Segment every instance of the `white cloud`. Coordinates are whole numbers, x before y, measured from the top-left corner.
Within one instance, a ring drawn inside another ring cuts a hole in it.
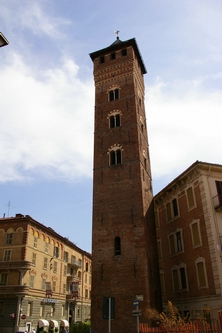
[[[9,30],[13,31],[13,35],[18,35],[17,38],[21,38],[21,35],[25,35],[23,30],[26,29],[26,33],[31,32],[35,35],[39,36],[44,35],[54,39],[54,40],[62,38],[65,38],[65,34],[63,30],[65,26],[71,25],[71,21],[60,16],[53,15],[53,10],[50,11],[47,9],[47,5],[43,2],[39,1],[32,2],[24,0],[16,1],[18,0],[12,0],[9,4],[8,1],[3,1],[0,13],[0,16],[4,22],[5,25],[8,26]],[[15,30],[22,32],[17,34],[15,32]],[[12,12],[14,15],[12,20]],[[53,9],[53,5],[50,7]]]
[[[199,80],[189,81],[178,81],[165,83],[158,79],[154,85],[147,87],[146,93],[147,99],[146,106],[148,121],[147,120],[150,143],[152,170],[153,177],[157,180],[164,177],[176,177],[179,173],[183,171],[191,164],[197,160],[222,164],[222,151],[220,133],[220,117],[222,101],[222,96],[221,91],[207,92],[204,88],[204,80],[200,78]]]
[[[61,179],[71,181],[81,176],[90,177],[92,168],[93,109],[94,88],[92,81],[84,83],[78,79],[78,66],[70,59],[64,59],[63,64],[60,68],[52,68],[42,73],[36,72],[30,67],[26,65],[21,57],[15,54],[11,65],[3,68],[0,79],[1,91],[0,118],[0,166],[1,170],[0,181],[31,179],[35,174],[44,177]]]

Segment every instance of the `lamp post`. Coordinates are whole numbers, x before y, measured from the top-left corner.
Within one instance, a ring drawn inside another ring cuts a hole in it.
[[[0,47],[1,47],[5,46],[9,44],[9,42],[3,34],[3,33],[0,32]]]

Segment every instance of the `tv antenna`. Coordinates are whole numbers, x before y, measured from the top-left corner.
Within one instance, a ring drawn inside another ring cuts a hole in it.
[[[8,217],[9,217],[11,205],[10,199],[6,205],[8,207],[7,212]],[[14,208],[13,206],[12,208]]]

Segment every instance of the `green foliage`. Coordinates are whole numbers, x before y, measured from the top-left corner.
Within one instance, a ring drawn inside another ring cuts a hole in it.
[[[80,322],[76,322],[78,323],[72,323],[70,327],[69,333],[89,333],[90,329],[90,322],[84,322],[86,323]]]

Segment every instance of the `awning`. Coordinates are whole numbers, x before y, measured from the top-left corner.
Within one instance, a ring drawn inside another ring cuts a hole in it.
[[[50,320],[50,327],[57,328],[58,328],[58,322],[55,320]]]
[[[47,320],[43,319],[42,319],[38,321],[38,324],[39,328],[46,327],[50,326],[49,325],[49,322]]]
[[[69,327],[69,322],[66,320],[61,320],[60,325],[61,326],[65,327]]]

